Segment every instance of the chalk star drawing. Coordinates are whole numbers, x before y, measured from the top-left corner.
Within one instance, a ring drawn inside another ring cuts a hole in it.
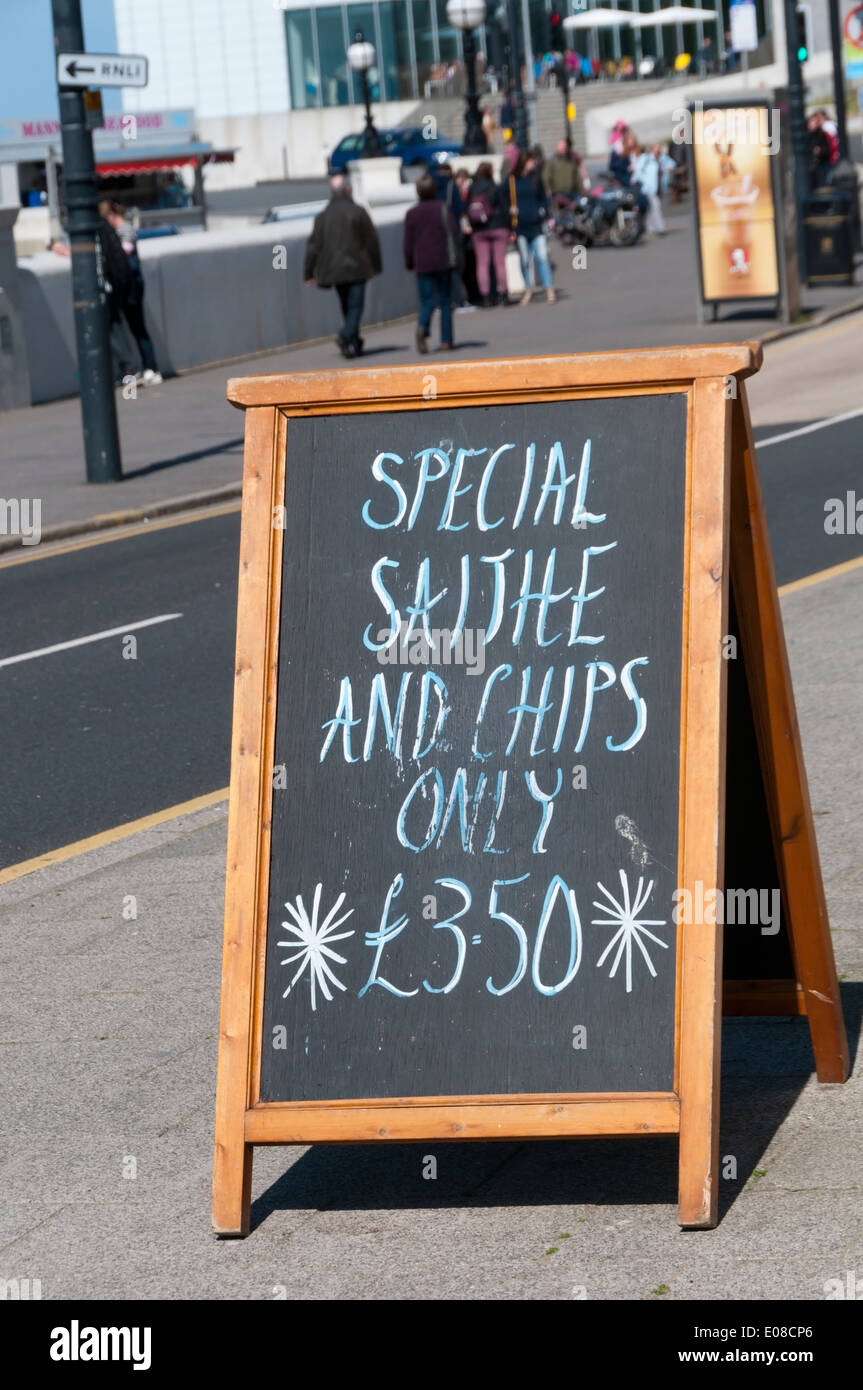
[[[286,998],[295,984],[308,969],[312,1011],[316,1010],[316,987],[330,1003],[333,997],[328,987],[328,982],[343,992],[346,987],[335,975],[326,958],[344,966],[346,958],[331,948],[333,942],[345,939],[355,934],[353,930],[333,935],[334,931],[354,912],[353,908],[334,920],[347,895],[342,892],[322,923],[318,922],[322,884],[317,883],[310,917],[305,907],[301,894],[296,897],[296,908],[288,901],[284,905],[295,923],[283,922],[282,927],[297,939],[276,942],[278,946],[288,948],[295,953],[281,961],[281,965],[293,965],[300,961],[299,968],[281,997]]]
[[[609,979],[614,977],[621,959],[625,954],[626,972],[626,993],[632,992],[632,952],[633,942],[639,948],[652,977],[656,977],[656,971],[641,936],[649,938],[659,946],[667,950],[668,945],[646,927],[665,925],[665,920],[643,919],[639,915],[650,897],[654,887],[654,880],[650,879],[645,890],[643,877],[639,877],[634,900],[631,904],[629,883],[625,871],[619,870],[622,889],[622,903],[618,903],[606,887],[597,881],[597,888],[609,900],[610,908],[606,903],[594,901],[593,906],[598,910],[607,914],[607,919],[592,919],[592,924],[605,927],[619,926],[597,962],[597,968],[601,968],[616,944],[618,948],[609,972]]]

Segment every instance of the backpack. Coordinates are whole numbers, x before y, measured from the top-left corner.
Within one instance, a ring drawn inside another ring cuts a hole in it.
[[[472,226],[481,228],[490,222],[494,214],[494,208],[491,200],[487,194],[482,192],[476,193],[471,192],[466,213]]]

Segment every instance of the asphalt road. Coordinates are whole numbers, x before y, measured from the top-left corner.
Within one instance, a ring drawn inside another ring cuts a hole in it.
[[[227,785],[228,778],[240,514],[234,513],[42,559],[0,570],[5,619],[0,632],[0,724],[4,732],[4,792],[0,814],[0,866],[5,866]],[[115,636],[3,666],[4,659],[119,627]],[[135,623],[172,614],[181,615],[137,630]],[[137,639],[133,658],[127,634]]]
[[[0,722],[4,736],[4,794],[0,802],[0,868],[227,786],[228,779],[238,555],[239,513],[232,513],[182,524],[0,568],[0,596],[4,617],[0,637]],[[802,434],[799,411],[792,406],[792,438],[776,423],[756,429],[761,472],[779,585],[863,555],[863,535],[825,532],[825,502],[855,490],[863,501],[860,443],[863,413]],[[102,633],[114,633],[80,645],[62,645]],[[134,657],[127,637],[136,637]]]

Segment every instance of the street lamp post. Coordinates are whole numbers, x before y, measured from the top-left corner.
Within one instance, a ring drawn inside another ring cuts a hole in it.
[[[809,191],[804,83],[796,43],[796,0],[784,0],[787,56],[789,116],[793,170],[793,177],[797,219],[797,246],[799,270],[801,281],[806,277],[804,218],[805,201]]]
[[[371,109],[371,97],[368,74],[376,59],[376,51],[372,43],[365,41],[362,30],[356,30],[354,40],[347,50],[347,59],[351,69],[359,74],[365,108],[365,128],[362,154],[364,158],[380,157],[383,153],[379,134],[374,124]]]
[[[519,18],[516,6],[518,0],[504,0],[507,16],[507,24],[509,36],[512,89],[512,102],[514,110],[514,142],[520,150],[526,149],[528,141],[528,126],[525,99],[521,75],[523,48],[523,34],[520,30]]]
[[[114,393],[109,318],[99,247],[98,191],[91,132],[86,123],[83,91],[60,85],[58,93],[62,143],[65,192],[71,259],[71,274],[87,483],[115,482],[123,477]],[[84,41],[80,0],[52,0],[55,52],[84,52]]]
[[[464,60],[467,78],[465,137],[461,152],[466,155],[487,153],[489,145],[483,128],[476,82],[476,49],[473,31],[484,23],[486,15],[486,0],[447,0],[446,11],[447,20],[454,27],[462,31]]]
[[[561,59],[557,64],[555,69],[559,87],[562,91],[564,114],[564,129],[568,153],[572,153],[572,135],[569,114],[569,92],[568,88],[569,76],[565,61]]]
[[[839,0],[828,0],[830,23],[833,75],[834,101],[835,99],[837,133],[839,144],[839,156],[841,160],[848,160],[848,150],[841,32],[839,8]]]

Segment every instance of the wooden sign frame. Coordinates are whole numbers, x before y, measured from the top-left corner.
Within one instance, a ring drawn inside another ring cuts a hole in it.
[[[670,1092],[416,1097],[263,1103],[259,1099],[283,536],[273,519],[284,502],[289,421],[301,416],[423,410],[429,363],[402,367],[232,379],[227,398],[246,412],[242,518],[213,1201],[213,1225],[218,1234],[241,1236],[249,1231],[253,1147],[258,1144],[536,1139],[617,1135],[679,1134],[679,1222],[685,1227],[711,1227],[717,1221],[719,1060],[722,1002],[722,926],[678,926],[674,1086]],[[796,976],[790,981],[738,981],[726,986],[727,1006],[735,1013],[808,1013],[819,1080],[839,1082],[848,1075],[848,1055],[805,774],[743,382],[761,365],[759,344],[435,364],[435,406],[453,407],[676,393],[687,397],[678,884],[723,887],[726,687],[722,642],[728,630],[729,574],[733,575],[742,647]]]

